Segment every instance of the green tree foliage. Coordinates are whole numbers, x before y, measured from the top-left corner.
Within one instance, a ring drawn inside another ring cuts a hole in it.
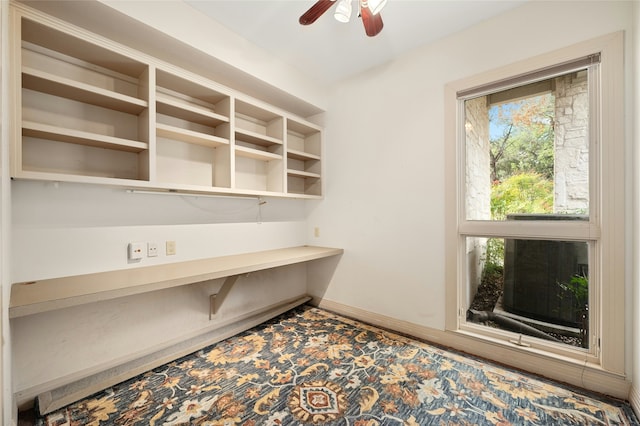
[[[554,192],[553,183],[554,159],[554,98],[551,93],[493,106],[490,110],[491,127],[498,130],[491,133],[495,135],[490,141],[491,149],[490,153],[492,190],[491,195],[491,216],[493,220],[505,220],[508,213],[553,213]],[[486,251],[486,262],[489,267],[501,267],[503,263],[504,239],[489,239]]]
[[[501,277],[503,273],[504,261],[504,239],[496,238],[491,238],[487,240],[485,266],[484,273],[494,275],[499,273]]]
[[[515,174],[526,172],[534,172],[548,179],[553,180],[554,163],[554,133],[553,129],[554,107],[554,99],[551,93],[495,106],[490,109],[490,120],[494,128],[502,130],[500,135],[491,138],[491,182],[502,181]]]
[[[576,310],[581,311],[585,309],[588,305],[588,278],[583,275],[576,275],[571,276],[569,283],[558,283],[559,286],[564,290],[570,293],[574,296],[575,300]]]
[[[494,220],[505,220],[508,213],[551,213],[553,209],[553,183],[540,174],[534,173],[520,173],[509,177],[504,182],[494,182],[491,195],[491,215]],[[488,239],[486,250],[486,268],[502,267],[504,255],[504,239]]]
[[[494,220],[502,220],[506,219],[507,214],[516,213],[553,213],[553,182],[546,178],[540,174],[533,172],[522,172],[509,177],[502,182],[497,182],[492,186],[491,203],[491,215]]]

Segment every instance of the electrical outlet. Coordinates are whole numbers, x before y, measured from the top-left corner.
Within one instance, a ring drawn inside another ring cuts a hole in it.
[[[128,259],[131,260],[139,260],[143,258],[144,243],[139,243],[133,242],[135,243],[129,243],[128,246]]]
[[[154,242],[151,242],[147,243],[147,256],[150,257],[157,257],[158,255],[158,244]]]
[[[166,255],[175,255],[176,253],[176,242],[174,241],[166,241]]]

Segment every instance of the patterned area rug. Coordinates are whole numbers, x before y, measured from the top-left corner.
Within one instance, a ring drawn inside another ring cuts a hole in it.
[[[37,425],[240,425],[244,426],[317,424],[363,426],[392,425],[635,425],[637,420],[627,404],[563,386],[422,343],[311,307],[301,307],[256,328],[132,379],[37,420]]]

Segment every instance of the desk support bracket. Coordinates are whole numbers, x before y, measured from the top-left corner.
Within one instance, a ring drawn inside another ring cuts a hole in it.
[[[218,293],[210,295],[210,305],[209,320],[212,320],[214,315],[216,315],[221,306],[228,294],[240,275],[234,275],[232,276],[228,276],[219,290]]]

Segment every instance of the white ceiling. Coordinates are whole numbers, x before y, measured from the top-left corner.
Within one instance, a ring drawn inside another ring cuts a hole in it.
[[[520,5],[526,0],[389,0],[385,9],[381,13],[384,24],[382,32],[374,37],[366,37],[361,19],[356,17],[356,4],[354,0],[354,12],[350,22],[342,24],[333,18],[334,6],[310,26],[300,26],[298,19],[316,0],[184,0],[190,5],[251,42],[324,84],[330,84],[390,60],[404,52],[454,33]]]

